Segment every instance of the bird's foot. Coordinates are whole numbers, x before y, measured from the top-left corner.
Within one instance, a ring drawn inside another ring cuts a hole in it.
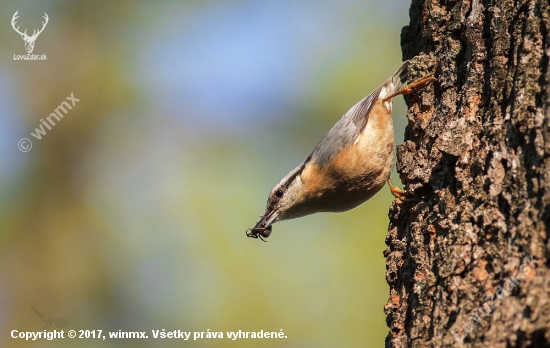
[[[382,101],[385,102],[399,95],[407,95],[425,87],[428,83],[433,81],[437,81],[437,79],[431,74],[426,76],[425,76],[414,81],[408,84],[396,92],[383,99]]]
[[[407,191],[400,188],[392,184],[391,179],[388,179],[388,183],[390,190],[392,194],[396,199],[396,203],[400,204],[404,202],[406,200],[405,196],[406,196]]]

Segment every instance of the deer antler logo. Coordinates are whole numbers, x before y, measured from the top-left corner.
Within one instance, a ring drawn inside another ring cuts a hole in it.
[[[17,33],[19,33],[25,42],[25,46],[27,53],[31,54],[34,48],[35,42],[35,41],[40,33],[43,31],[47,24],[49,19],[46,13],[43,17],[45,19],[45,23],[44,21],[42,29],[38,30],[34,30],[32,36],[28,36],[26,33],[26,29],[24,32],[19,31],[19,26],[16,27],[16,21],[18,17],[18,11],[16,11],[16,12],[12,18],[12,23],[11,21],[12,26]]]

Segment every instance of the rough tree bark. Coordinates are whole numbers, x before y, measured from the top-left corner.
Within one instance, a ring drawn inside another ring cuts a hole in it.
[[[385,308],[389,330],[386,347],[550,347],[550,68],[550,0],[412,0],[409,25],[402,30],[403,59],[413,59],[411,80],[432,72],[439,80],[424,90],[406,98],[409,109],[405,143],[397,147],[398,171],[409,193],[410,200],[391,207],[389,232],[386,241],[387,279],[390,286],[390,296]]]

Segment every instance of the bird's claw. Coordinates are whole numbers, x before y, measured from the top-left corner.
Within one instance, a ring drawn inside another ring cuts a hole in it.
[[[392,184],[391,179],[388,179],[388,183],[390,190],[392,194],[396,199],[396,203],[400,204],[404,202],[406,199],[406,197],[407,191],[400,188]]]
[[[437,81],[437,79],[432,74],[425,76],[413,81],[402,88],[396,92],[388,96],[381,101],[385,102],[399,95],[407,95],[412,93],[424,87],[430,82]]]

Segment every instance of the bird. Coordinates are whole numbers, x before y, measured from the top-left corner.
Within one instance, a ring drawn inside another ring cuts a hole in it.
[[[395,96],[410,94],[437,79],[430,74],[406,84],[410,63],[406,60],[393,75],[371,93],[356,104],[342,116],[316,146],[309,156],[299,165],[285,176],[271,191],[268,197],[265,213],[252,229],[246,231],[247,237],[264,239],[271,235],[273,224],[279,221],[293,219],[320,212],[343,212],[354,208],[371,198],[387,183],[398,204],[405,200],[406,191],[393,185],[390,176],[393,165],[393,156],[395,145],[392,115],[392,101]]]

